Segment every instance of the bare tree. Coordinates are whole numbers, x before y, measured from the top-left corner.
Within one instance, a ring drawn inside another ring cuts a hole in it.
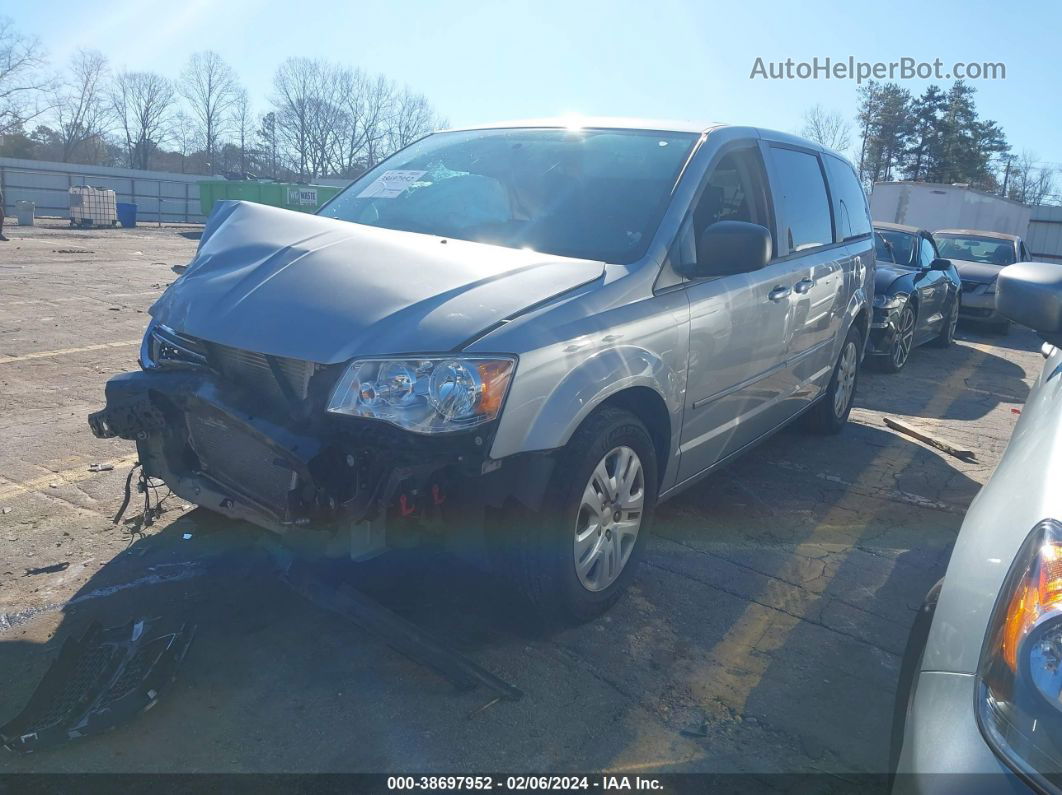
[[[149,167],[151,155],[163,142],[170,131],[171,114],[175,98],[173,86],[165,77],[152,72],[122,72],[113,80],[110,92],[110,104],[124,136],[129,167],[145,169]]]
[[[241,87],[233,104],[232,117],[232,123],[235,139],[239,152],[239,169],[242,174],[247,174],[248,168],[248,157],[254,136],[253,125],[255,121],[248,93]]]
[[[337,172],[343,176],[354,177],[375,164],[388,149],[388,125],[394,109],[396,92],[393,84],[380,74],[374,77],[357,70],[343,72],[342,95],[345,101],[346,123],[341,155],[337,164]]]
[[[804,113],[801,135],[826,147],[839,152],[844,152],[848,150],[851,144],[851,126],[837,111],[827,111],[819,103]]]
[[[425,96],[405,88],[396,95],[389,120],[387,133],[390,150],[394,151],[404,147],[436,129],[442,123]]]
[[[256,138],[261,144],[261,162],[271,179],[277,179],[280,162],[280,143],[275,112],[269,112],[262,115],[259,122],[259,127],[255,134]]]
[[[335,161],[342,148],[341,140],[349,118],[345,109],[344,88],[350,83],[344,78],[343,70],[326,61],[306,58],[290,58],[278,68],[274,78],[274,104],[277,136],[288,153],[292,169],[303,179],[312,179],[326,172]]]
[[[52,95],[53,114],[57,131],[61,140],[61,157],[63,162],[68,162],[81,150],[93,143],[99,144],[110,129],[112,116],[106,95],[106,82],[108,78],[108,66],[106,58],[98,51],[80,50],[72,57],[66,77],[59,81]]]
[[[1037,155],[1024,149],[1019,157],[1010,159],[1008,168],[1007,193],[1010,198],[1032,205],[1042,204],[1047,197],[1053,193],[1054,183],[1054,169],[1038,166]]]
[[[171,116],[168,137],[177,152],[180,156],[181,170],[183,174],[187,169],[188,161],[196,150],[196,122],[181,109]]]
[[[198,122],[200,135],[209,168],[216,169],[215,158],[230,121],[233,108],[239,98],[241,90],[234,71],[215,51],[204,51],[192,55],[180,78],[180,92],[188,102],[193,117]]]
[[[12,19],[0,16],[0,136],[22,129],[23,124],[42,113],[45,109],[41,101],[45,92],[50,86],[50,82],[43,70],[45,62],[44,53],[38,38],[24,36],[15,29]]]

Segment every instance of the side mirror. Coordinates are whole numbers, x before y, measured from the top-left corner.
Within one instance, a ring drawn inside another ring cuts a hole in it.
[[[770,260],[772,245],[771,232],[761,225],[739,221],[719,221],[702,230],[697,242],[697,261],[684,267],[685,275],[695,278],[743,273],[762,269]]]
[[[1036,330],[1049,343],[1062,347],[1062,266],[1057,264],[1026,262],[1004,267],[998,276],[996,290],[996,308],[999,313],[1016,322]]]
[[[938,257],[931,262],[928,267],[929,270],[935,270],[944,271],[948,270],[953,266],[949,259]]]

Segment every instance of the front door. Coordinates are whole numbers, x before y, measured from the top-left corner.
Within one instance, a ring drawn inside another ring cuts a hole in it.
[[[792,287],[798,279],[795,263],[782,260],[757,271],[689,282],[685,287],[690,304],[690,340],[685,410],[681,438],[680,481],[694,476],[782,423],[781,404],[790,386],[785,365],[792,320]],[[758,146],[753,142],[722,155],[711,171],[680,237],[695,245],[696,232],[717,221],[730,220],[745,221],[771,227],[764,169]]]

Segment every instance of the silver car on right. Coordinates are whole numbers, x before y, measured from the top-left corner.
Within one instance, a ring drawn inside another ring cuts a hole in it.
[[[1028,398],[1008,446],[994,474],[972,503],[958,535],[945,577],[931,591],[915,621],[902,666],[893,737],[894,791],[926,793],[1062,792],[1062,265],[1022,262],[1002,269],[997,278],[996,308],[1002,317],[1035,329],[1043,339],[1044,367]]]
[[[997,311],[995,303],[997,278],[1002,269],[1015,263],[1029,261],[1031,258],[1021,237],[1016,235],[982,230],[960,229],[943,229],[932,233],[941,257],[951,260],[959,275],[962,286],[960,317],[986,326],[997,333],[1007,334],[1011,321]]]

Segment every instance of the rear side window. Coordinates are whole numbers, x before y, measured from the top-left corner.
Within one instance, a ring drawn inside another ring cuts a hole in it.
[[[834,242],[829,201],[818,157],[810,153],[778,147],[770,147],[770,156],[772,161],[774,180],[772,184],[780,231],[783,240],[787,240],[789,253],[806,251]]]
[[[825,154],[824,159],[829,177],[835,217],[838,229],[838,239],[844,241],[865,236],[871,232],[871,222],[868,206],[864,192],[852,168],[839,158]]]

